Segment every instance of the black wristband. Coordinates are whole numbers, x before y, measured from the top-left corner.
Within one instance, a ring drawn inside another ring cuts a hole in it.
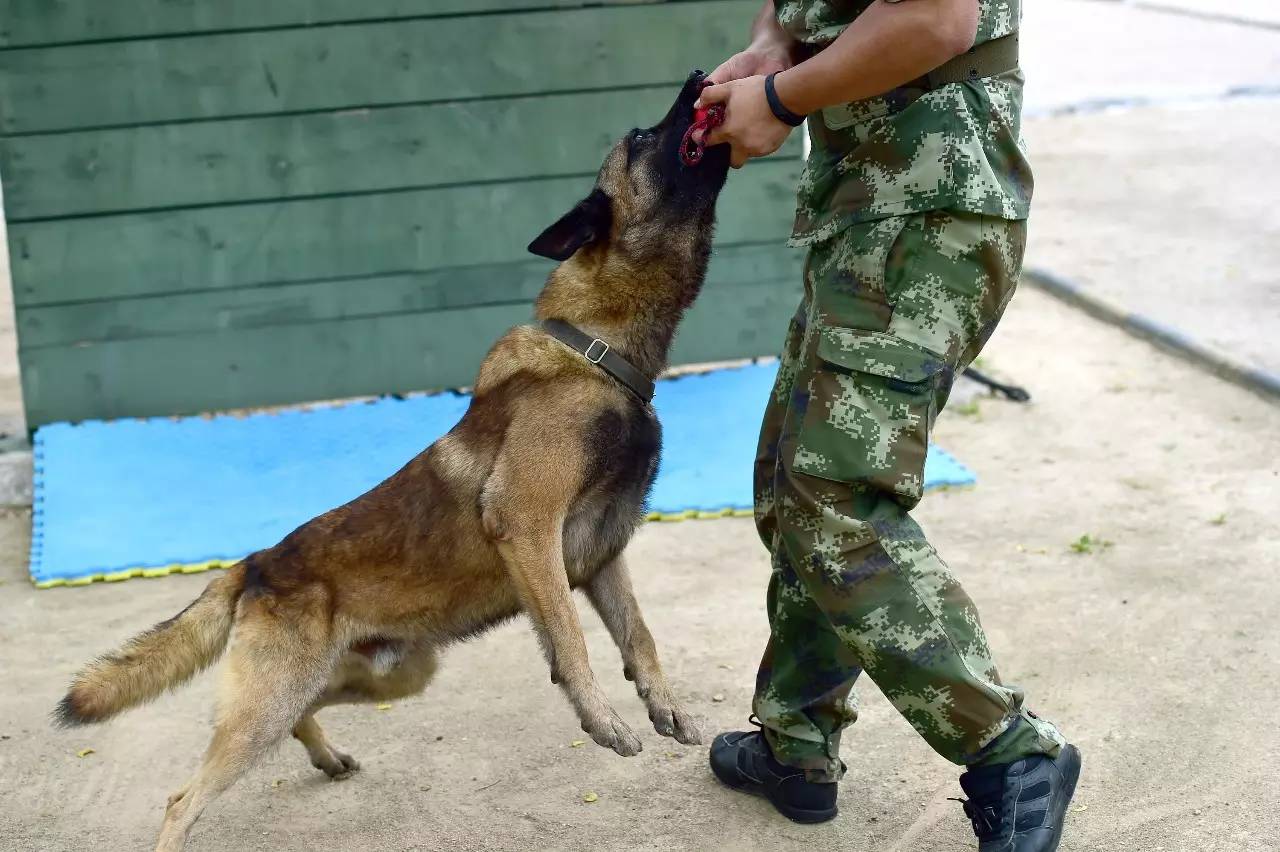
[[[774,81],[777,72],[766,75],[764,87],[766,98],[770,109],[778,120],[792,127],[796,127],[804,123],[805,117],[792,112],[782,104],[776,92]]]

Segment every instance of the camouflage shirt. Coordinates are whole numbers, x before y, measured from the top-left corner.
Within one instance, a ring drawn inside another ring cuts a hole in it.
[[[1016,69],[994,77],[945,85],[931,91],[905,86],[878,97],[829,107],[809,116],[808,124],[813,146],[800,181],[792,245],[801,246],[823,240],[854,223],[933,209],[953,209],[1020,220],[1028,215],[1033,182],[1020,134],[1023,76]],[[875,0],[777,0],[777,21],[794,39],[820,48],[831,42]],[[1012,33],[1019,28],[1021,0],[981,0],[977,44]]]

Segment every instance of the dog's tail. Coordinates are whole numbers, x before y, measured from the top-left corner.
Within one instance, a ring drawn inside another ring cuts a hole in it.
[[[104,721],[125,710],[156,698],[168,689],[180,686],[219,658],[227,645],[238,601],[244,586],[245,566],[242,561],[211,582],[200,596],[177,615],[132,638],[121,648],[92,661],[76,675],[67,693],[54,712],[55,723],[62,726],[77,726]]]

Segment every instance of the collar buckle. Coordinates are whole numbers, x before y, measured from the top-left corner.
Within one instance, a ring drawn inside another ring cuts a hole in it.
[[[602,360],[608,352],[610,348],[606,342],[600,339],[594,338],[583,353],[584,357],[593,364],[599,365]],[[600,348],[598,355],[592,355],[598,345]]]

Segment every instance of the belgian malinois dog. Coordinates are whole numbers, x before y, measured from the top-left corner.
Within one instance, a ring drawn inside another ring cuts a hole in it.
[[[593,741],[626,757],[641,751],[641,741],[610,705],[591,669],[571,590],[582,586],[622,653],[625,676],[633,681],[657,732],[688,744],[699,743],[698,726],[672,693],[637,605],[622,553],[640,522],[659,458],[661,428],[642,390],[664,367],[676,326],[701,289],[709,256],[715,204],[729,166],[727,145],[710,148],[696,168],[684,165],[678,155],[703,75],[692,74],[664,120],[648,130],[633,130],[611,148],[590,194],[533,241],[529,250],[560,261],[535,304],[536,323],[507,331],[482,361],[468,412],[451,431],[370,492],[301,526],[275,546],[253,554],[213,581],[192,605],[81,670],[55,713],[59,722],[74,726],[102,721],[175,687],[209,666],[231,645],[213,738],[198,772],[169,802],[157,849],[178,851],[201,812],[290,730],[318,769],[337,779],[356,771],[358,763],[328,742],[314,715],[334,703],[385,701],[419,693],[433,676],[439,650],[523,612],[530,617],[551,669]],[[580,350],[546,330],[552,320],[575,327],[592,343]],[[631,384],[604,369],[606,352],[633,371]]]

